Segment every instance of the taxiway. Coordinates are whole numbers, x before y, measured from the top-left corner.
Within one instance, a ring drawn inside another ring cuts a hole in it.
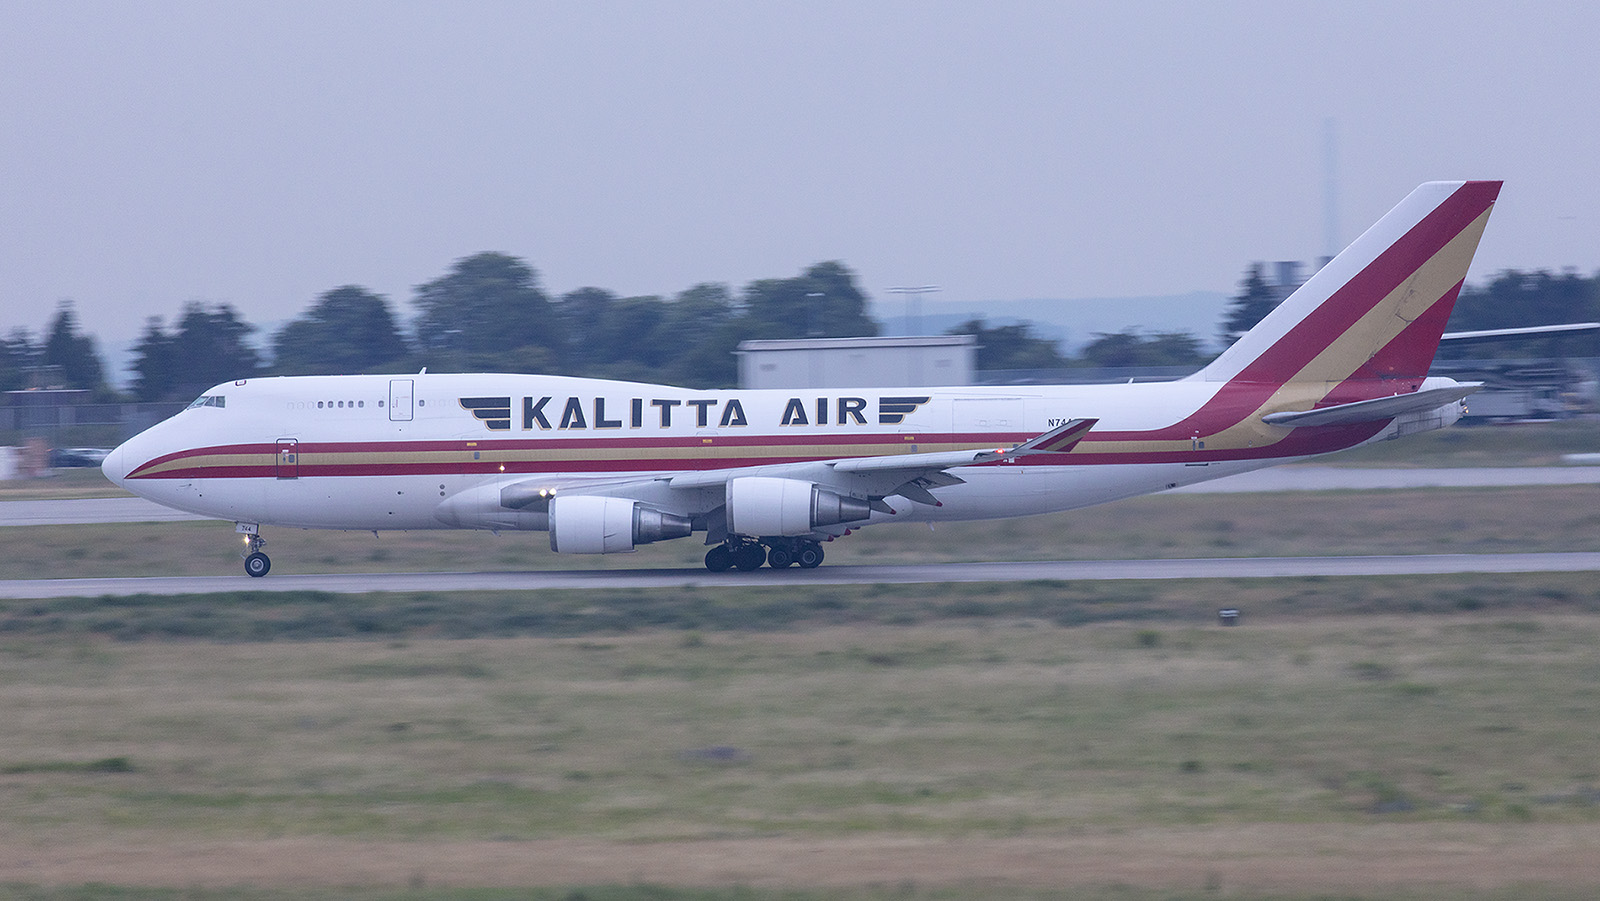
[[[1264,469],[1187,486],[1168,492],[1189,494],[1318,491],[1396,490],[1426,488],[1483,488],[1537,485],[1600,485],[1600,466],[1580,466],[1389,469],[1294,465]],[[181,512],[135,496],[86,499],[12,501],[0,503],[0,526],[60,525],[67,524],[181,521],[203,520],[207,517]]]

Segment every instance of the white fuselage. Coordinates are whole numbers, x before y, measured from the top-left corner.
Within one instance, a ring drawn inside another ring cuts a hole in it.
[[[1100,419],[1088,441],[1072,452],[1043,459],[963,468],[960,483],[937,489],[942,506],[897,502],[893,513],[873,512],[870,522],[979,519],[1060,511],[1205,480],[1307,456],[1280,444],[1288,430],[1247,423],[1255,439],[1206,448],[1211,429],[1173,437],[1173,426],[1215,401],[1220,383],[1196,381],[1128,385],[827,390],[700,391],[647,384],[515,374],[259,378],[216,387],[200,403],[124,443],[105,464],[107,473],[137,493],[174,508],[237,522],[328,529],[544,528],[536,516],[498,508],[502,488],[531,481],[604,495],[607,482],[629,481],[629,496],[700,512],[719,503],[715,491],[697,499],[674,489],[638,484],[652,475],[729,468],[760,474],[765,467],[839,458],[1016,444],[1076,416]],[[1341,436],[1328,451],[1381,436]]]

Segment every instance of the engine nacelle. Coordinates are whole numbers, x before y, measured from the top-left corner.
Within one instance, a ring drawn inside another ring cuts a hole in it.
[[[871,512],[868,500],[843,496],[806,481],[767,477],[741,477],[727,482],[725,498],[728,532],[752,536],[795,536],[807,534],[818,527],[868,519]]]
[[[685,537],[691,534],[691,521],[687,517],[658,510],[629,499],[580,495],[555,497],[549,501],[550,545],[553,552],[575,554],[600,554],[632,551],[638,545],[667,539]]]

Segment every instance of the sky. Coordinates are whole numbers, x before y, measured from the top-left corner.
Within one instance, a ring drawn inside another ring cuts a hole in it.
[[[1473,178],[1506,180],[1469,281],[1509,268],[1600,270],[1600,82],[1592,63],[1600,36],[1600,4],[1523,2],[901,2],[894,0],[599,2],[38,2],[0,1],[0,329],[42,330],[59,300],[70,299],[107,356],[118,358],[151,315],[173,320],[186,302],[229,303],[258,326],[291,320],[328,289],[354,283],[383,294],[407,317],[413,290],[471,253],[494,249],[525,259],[552,294],[595,285],[626,295],[670,295],[696,284],[791,276],[818,260],[844,260],[887,320],[905,310],[889,286],[939,285],[924,307],[1008,317],[1018,301],[1063,298],[1061,319],[1115,320],[1116,299],[1233,291],[1250,260],[1311,259],[1326,253],[1327,133],[1335,134],[1337,244],[1347,243],[1423,180]]]

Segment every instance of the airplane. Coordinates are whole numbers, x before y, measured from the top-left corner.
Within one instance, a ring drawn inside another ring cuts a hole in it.
[[[270,572],[261,527],[350,530],[474,529],[545,531],[556,554],[607,554],[704,532],[709,571],[815,568],[824,558],[823,543],[870,524],[1003,518],[1060,511],[1150,493],[1449,426],[1463,415],[1466,397],[1480,385],[1427,375],[1502,182],[1454,181],[1422,184],[1211,363],[1178,381],[1105,385],[783,390],[703,390],[621,381],[529,374],[410,374],[249,378],[216,385],[183,411],[115,447],[102,466],[118,486],[169,507],[237,523],[249,576]]]

